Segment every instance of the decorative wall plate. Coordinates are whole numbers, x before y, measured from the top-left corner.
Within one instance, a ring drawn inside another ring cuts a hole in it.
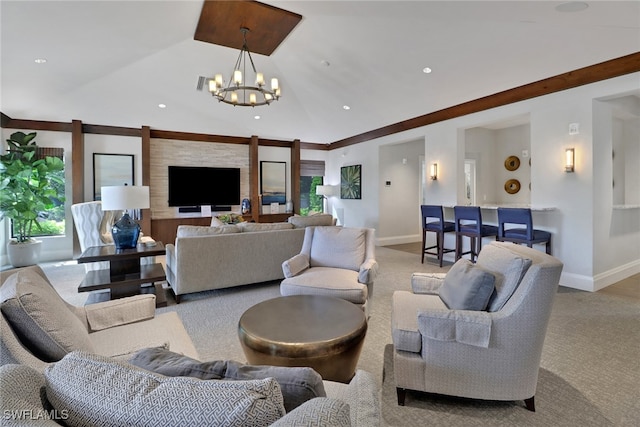
[[[518,180],[514,179],[510,179],[505,182],[504,188],[506,192],[510,194],[514,194],[518,192],[520,190],[521,186],[520,182]]]
[[[509,156],[505,161],[504,166],[505,164],[505,168],[509,171],[514,171],[518,169],[520,165],[520,161],[518,157],[516,156]]]

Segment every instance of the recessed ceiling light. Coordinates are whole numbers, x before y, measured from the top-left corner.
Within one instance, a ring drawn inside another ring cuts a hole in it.
[[[428,74],[432,72],[432,69],[430,67],[426,67],[422,69],[423,73]]]
[[[259,115],[257,115],[253,117],[255,118],[253,119],[257,120],[261,119],[261,116]]]
[[[351,107],[347,105],[343,105],[342,109],[343,108],[345,110],[350,110]]]
[[[555,10],[559,12],[577,12],[582,11],[588,8],[590,6],[586,2],[574,1],[562,3],[555,7]]]
[[[38,64],[43,64],[47,62],[47,59],[45,58],[38,58],[33,61]]]
[[[162,109],[166,108],[167,107],[166,104],[161,103],[157,105],[159,106],[158,107]]]

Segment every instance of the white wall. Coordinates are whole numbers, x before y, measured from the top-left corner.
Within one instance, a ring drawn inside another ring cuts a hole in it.
[[[528,115],[530,119],[530,154],[532,159],[531,178],[531,205],[535,207],[556,207],[554,211],[534,213],[535,226],[553,232],[553,253],[565,264],[561,284],[585,290],[596,290],[609,284],[611,280],[627,277],[640,271],[640,209],[628,209],[621,213],[613,210],[611,189],[612,169],[600,168],[597,159],[611,157],[611,147],[602,147],[594,142],[594,131],[603,126],[601,118],[594,118],[593,99],[637,90],[640,73],[624,76],[458,118],[329,152],[328,176],[338,185],[340,167],[349,164],[363,164],[363,200],[332,200],[332,207],[342,209],[345,226],[368,226],[386,230],[393,228],[377,211],[379,184],[383,180],[378,171],[378,146],[425,138],[425,160],[427,164],[437,161],[439,165],[439,180],[426,182],[425,200],[441,204],[456,204],[463,192],[464,130],[512,117]],[[564,173],[564,149],[573,146],[576,151],[576,173]],[[569,123],[580,123],[580,134],[572,136],[568,134]],[[626,232],[616,234],[612,232],[623,228]]]
[[[94,153],[112,154],[127,154],[134,155],[134,185],[142,185],[142,152],[141,139],[138,137],[92,134],[84,134],[84,201],[93,201],[93,158]]]
[[[421,139],[416,141],[398,144],[379,146],[379,181],[378,185],[380,189],[379,202],[379,215],[380,219],[377,237],[379,244],[395,244],[413,242],[421,239],[421,226],[419,217],[420,195],[420,170],[421,166],[420,157],[424,155],[425,141]]]

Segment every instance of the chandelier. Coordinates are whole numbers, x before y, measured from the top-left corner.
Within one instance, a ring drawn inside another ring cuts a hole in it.
[[[271,90],[265,88],[265,79],[263,73],[257,72],[250,52],[247,46],[246,35],[250,30],[244,27],[240,29],[243,35],[243,45],[233,70],[232,77],[226,85],[222,74],[216,74],[214,78],[209,80],[209,90],[213,96],[222,102],[236,106],[249,106],[253,107],[263,105],[268,105],[275,100],[278,100],[280,96],[280,90],[279,83],[277,78],[271,78]],[[247,63],[248,62],[253,73],[253,79],[249,81],[249,76],[246,71]],[[255,82],[255,85],[249,85],[251,81]]]

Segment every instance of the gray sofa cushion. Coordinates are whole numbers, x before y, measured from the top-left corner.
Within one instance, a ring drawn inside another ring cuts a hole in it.
[[[225,234],[238,233],[243,231],[235,225],[207,226],[179,225],[178,227],[176,236],[177,238],[186,237],[207,236],[212,235]]]
[[[491,273],[475,265],[468,260],[461,258],[454,264],[446,275],[442,285],[439,289],[439,296],[449,309],[464,310],[485,310],[494,289],[495,276]]]
[[[166,350],[158,348],[150,348],[139,351],[129,360],[131,364],[150,371],[167,376],[184,376],[193,377],[205,380],[211,379],[220,380],[246,380],[274,378],[280,386],[284,400],[284,405],[287,412],[291,411],[305,402],[313,398],[326,396],[321,376],[311,368],[305,367],[290,367],[246,365],[233,361],[215,361],[203,362]]]
[[[293,229],[295,227],[288,222],[264,223],[243,222],[238,224],[237,223],[237,227],[242,230],[242,232],[272,231],[279,230]]]
[[[182,377],[166,377],[133,367],[127,363],[113,361],[106,357],[73,351],[60,361],[48,367],[45,371],[47,399],[57,411],[69,411],[65,423],[70,426],[167,426],[191,425],[204,426],[211,425],[244,426],[250,418],[255,425],[270,425],[286,414],[278,383],[272,378],[248,381],[204,381],[196,378]]]
[[[82,322],[69,308],[49,283],[41,276],[34,271],[27,269],[14,273],[6,280],[0,289],[1,311],[15,332],[34,355],[47,362],[58,361],[69,352],[75,350],[93,351],[93,346],[86,328]]]
[[[357,228],[327,227],[316,227],[313,233],[313,239],[311,243],[310,254],[310,267],[327,267],[340,268],[359,271],[361,265],[364,261],[365,253],[365,230]]]
[[[24,426],[37,426],[41,427],[54,426],[59,426],[56,420],[63,422],[68,415],[64,412],[54,410],[47,401],[45,395],[45,379],[43,373],[26,365],[10,364],[0,366],[0,423],[3,427]]]
[[[422,336],[419,331],[418,326],[418,314],[423,310],[432,310],[434,309],[446,311],[447,307],[437,295],[417,294],[406,291],[395,291],[392,296],[392,307],[391,316],[392,336],[394,347],[399,350],[415,353],[420,353],[422,348]]]
[[[495,289],[489,301],[487,311],[494,312],[500,310],[513,294],[526,272],[532,264],[532,260],[521,256],[504,247],[496,245],[487,245],[481,251],[477,260],[477,265],[486,270],[490,271],[496,276]]]
[[[272,427],[313,426],[348,427],[351,426],[350,408],[348,404],[341,400],[329,398],[316,398],[307,402],[270,426]]]

